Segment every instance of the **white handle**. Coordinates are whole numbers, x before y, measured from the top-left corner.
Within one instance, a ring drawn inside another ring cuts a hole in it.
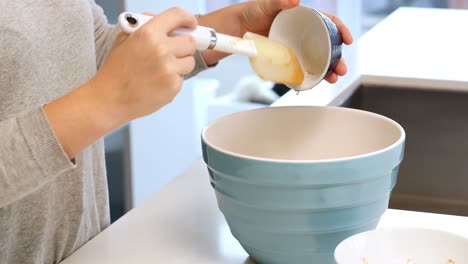
[[[150,20],[151,20],[152,16],[148,16],[140,14],[128,13],[121,13],[118,18],[119,25],[124,32],[128,34],[131,34],[143,25]]]
[[[197,50],[203,51],[214,47],[216,44],[216,33],[213,29],[206,27],[200,26],[196,26],[198,27],[194,30],[182,29],[177,29],[170,34],[171,36],[184,35],[190,35],[194,38],[196,42]]]
[[[246,55],[250,57],[255,57],[257,54],[255,43],[251,40],[245,40],[241,38],[231,36],[217,33],[211,28],[201,26],[197,26],[197,28],[193,30],[185,29],[177,29],[169,35],[171,36],[184,35],[191,35],[196,41],[197,50],[203,51],[204,50],[211,49],[229,53],[234,53]],[[119,15],[118,21],[121,28],[125,33],[130,34],[137,30],[147,22],[153,18],[152,16],[147,16],[142,14],[130,13],[126,12]]]
[[[212,39],[216,37],[216,34],[214,30],[210,28],[201,26],[197,26],[196,30],[181,29],[177,29],[169,35],[175,36],[180,35],[189,35],[193,36],[196,41],[198,51],[199,50],[206,50],[209,48],[213,41],[217,41]],[[123,13],[119,15],[118,21],[121,28],[125,33],[130,34],[134,32],[154,17],[141,14],[131,13]]]

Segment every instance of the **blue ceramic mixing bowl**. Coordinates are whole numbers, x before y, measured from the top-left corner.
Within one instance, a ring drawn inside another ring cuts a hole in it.
[[[232,233],[258,264],[311,263],[333,263],[333,252],[338,243],[349,236],[375,228],[381,216],[387,208],[390,194],[396,183],[399,166],[403,158],[405,135],[403,128],[391,119],[372,113],[348,108],[303,106],[299,107],[272,107],[241,112],[222,117],[206,127],[202,133],[203,157],[208,168],[211,183],[215,190],[219,208],[223,213]]]
[[[216,192],[218,205],[224,216],[232,222],[240,223],[251,226],[255,226],[257,230],[272,231],[270,230],[281,231],[286,233],[295,232],[320,232],[354,227],[374,220],[380,217],[386,210],[388,206],[390,191],[389,191],[375,201],[349,206],[315,209],[310,209],[270,208],[258,207],[238,201],[228,197],[220,192]]]
[[[282,184],[254,183],[221,173],[221,172],[210,173],[212,186],[221,193],[236,200],[260,207],[271,208],[308,209],[315,209],[345,206],[372,202],[379,198],[385,193],[389,192],[395,186],[398,170],[398,166],[390,172],[387,171],[367,180],[363,180],[347,183],[321,184],[310,184],[294,185],[289,182]]]
[[[317,234],[307,234],[303,235],[297,234],[291,236],[289,235],[267,235],[266,237],[274,241],[281,241],[282,244],[291,243],[287,250],[265,250],[265,245],[260,248],[247,246],[244,242],[243,247],[255,261],[256,264],[283,264],[287,263],[302,264],[329,264],[335,264],[333,253],[330,252],[329,248],[331,247],[335,248],[337,243],[355,234],[375,229],[378,223],[378,219],[376,221],[359,226],[354,228],[332,232]],[[288,250],[300,243],[307,243],[313,245],[319,245],[323,247],[313,250],[298,252]],[[234,236],[238,239],[245,240],[242,236],[233,232]],[[247,230],[240,228],[236,228],[233,230]],[[263,236],[260,232],[258,235]]]

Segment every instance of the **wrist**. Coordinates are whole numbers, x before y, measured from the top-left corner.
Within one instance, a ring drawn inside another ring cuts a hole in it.
[[[73,158],[84,149],[124,123],[110,112],[111,107],[105,101],[98,98],[94,92],[91,83],[87,83],[81,86],[69,93],[49,103],[44,106],[44,111],[51,126],[59,142],[69,158]]]
[[[131,119],[131,117],[127,117],[127,113],[116,101],[111,93],[112,90],[117,90],[112,83],[108,83],[109,88],[103,86],[103,84],[98,82],[95,78],[90,81],[78,89],[77,91],[80,95],[82,103],[82,108],[90,123],[98,129],[106,134],[118,128],[123,125]]]

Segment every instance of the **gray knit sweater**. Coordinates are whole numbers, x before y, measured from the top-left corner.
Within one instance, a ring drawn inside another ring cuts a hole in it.
[[[42,110],[43,105],[67,93],[89,80],[104,61],[118,33],[116,27],[109,25],[101,9],[91,0],[19,0],[15,1],[0,1],[0,78],[0,264],[58,263],[109,225],[109,212],[103,141],[98,141],[78,155],[74,165],[67,157],[56,138]],[[207,68],[197,52],[197,71]]]

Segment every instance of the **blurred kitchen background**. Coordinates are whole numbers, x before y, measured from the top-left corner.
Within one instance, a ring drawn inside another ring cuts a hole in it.
[[[192,162],[201,157],[199,134],[202,128],[213,119],[231,112],[265,106],[269,101],[256,100],[238,91],[247,86],[255,86],[270,90],[273,84],[256,80],[246,58],[239,56],[231,56],[220,63],[215,69],[211,69],[186,82],[181,92],[174,102],[160,111],[149,116],[134,121],[106,137],[106,158],[108,173],[112,221],[116,220],[126,212],[139,204],[188,167]],[[468,8],[468,1],[464,0],[303,0],[302,4],[336,14],[347,24],[356,40],[400,6],[443,8]],[[103,7],[110,22],[115,23],[119,14],[124,11],[137,12],[151,11],[157,13],[176,5],[196,14],[202,14],[242,1],[224,0],[95,0]],[[355,44],[344,49],[344,55],[351,71],[343,81],[356,75],[357,63],[355,59],[357,51]],[[275,100],[271,96],[268,100]]]

